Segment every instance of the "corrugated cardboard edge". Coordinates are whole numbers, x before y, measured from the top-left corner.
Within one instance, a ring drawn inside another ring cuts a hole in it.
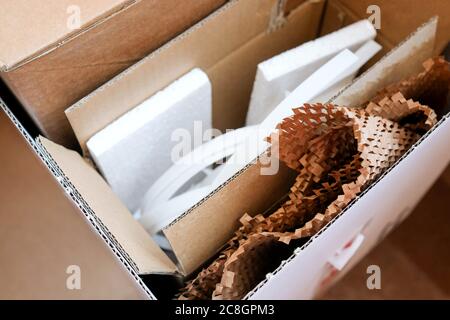
[[[115,7],[101,15],[96,19],[88,23],[82,28],[69,34],[62,38],[50,44],[46,47],[40,50],[26,58],[9,65],[5,62],[0,60],[0,72],[9,72],[14,70],[24,65],[42,57],[48,54],[69,42],[102,24],[117,15],[133,6],[143,0],[129,0]]]
[[[92,227],[105,242],[109,247],[117,258],[121,262],[131,275],[136,282],[143,290],[150,300],[156,300],[156,298],[144,283],[134,268],[118,249],[114,243],[110,239],[94,218],[91,212],[85,208],[82,202],[82,199],[77,198],[76,194],[71,193],[72,187],[64,179],[59,168],[55,168],[51,161],[47,156],[46,152],[40,148],[40,147],[9,109],[2,99],[0,97],[0,107],[15,126],[33,151],[42,161],[48,169],[53,177],[56,179],[61,187],[80,210]]]
[[[374,94],[374,90],[383,86],[390,82],[399,80],[409,75],[414,73],[421,68],[421,64],[424,60],[432,55],[433,49],[434,36],[436,31],[437,17],[435,17],[420,27],[405,40],[392,50],[372,67],[339,93],[336,97],[332,99],[332,102],[351,106],[356,106],[364,101],[362,94],[363,91],[367,97]],[[182,215],[176,220],[165,228],[164,232],[176,253],[179,246],[176,239],[171,233],[171,229],[182,220],[192,217],[201,206],[204,206],[207,201],[211,201],[216,194],[223,191],[229,183],[241,175],[254,165],[253,163],[248,165]],[[179,260],[180,265],[185,269],[186,263]],[[383,72],[388,72],[389,77],[383,78]],[[202,262],[198,261],[195,266],[198,268]],[[192,271],[194,267],[189,267],[187,272]],[[376,79],[372,80],[373,76]]]
[[[91,216],[102,229],[104,233],[138,274],[175,274],[177,270],[175,265],[171,261],[124,206],[96,171],[83,160],[78,153],[64,148],[42,137],[38,137],[37,143],[51,166],[58,175],[58,180],[64,181],[67,185],[66,191],[80,202],[83,211],[89,212]],[[102,194],[100,198],[97,193]]]

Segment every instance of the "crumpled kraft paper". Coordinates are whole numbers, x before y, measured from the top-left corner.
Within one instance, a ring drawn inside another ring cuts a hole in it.
[[[179,299],[241,299],[263,279],[266,273],[274,269],[273,262],[279,263],[287,253],[292,253],[291,244],[314,235],[338,214],[353,199],[406,152],[419,138],[437,122],[437,116],[433,109],[414,100],[433,101],[442,107],[448,96],[450,80],[447,63],[440,58],[424,62],[425,71],[409,79],[385,88],[361,109],[342,107],[330,104],[306,104],[293,110],[293,115],[283,120],[269,139],[273,148],[278,148],[280,160],[299,173],[287,199],[277,210],[265,217],[261,214],[253,217],[246,214],[239,220],[242,224],[220,255],[210,266],[199,273],[180,293]],[[428,82],[436,80],[436,87]],[[440,96],[429,96],[431,92]]]

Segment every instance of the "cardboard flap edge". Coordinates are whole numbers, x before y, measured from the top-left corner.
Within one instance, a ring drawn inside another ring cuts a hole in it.
[[[67,149],[43,137],[39,137],[36,142],[43,148],[64,174],[64,178],[75,187],[74,192],[79,194],[89,207],[94,219],[99,220],[100,226],[116,245],[118,249],[136,269],[135,271],[140,274],[176,274],[177,270],[176,266],[153,240],[139,223],[135,220],[130,212],[122,203],[99,174],[89,165],[85,161],[77,152]]]

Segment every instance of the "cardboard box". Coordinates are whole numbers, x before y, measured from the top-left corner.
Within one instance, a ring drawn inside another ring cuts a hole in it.
[[[328,18],[321,23],[322,14],[331,18],[330,7],[335,1],[305,1],[285,11],[278,0],[237,0],[231,2],[200,23],[127,70],[67,110],[66,113],[84,151],[86,140],[115,119],[194,67],[201,67],[210,77],[213,87],[214,125],[220,129],[237,127],[243,124],[256,68],[258,62],[317,36],[323,26],[330,25]],[[178,258],[179,268],[159,248],[113,193],[98,173],[77,153],[64,148],[44,138],[38,138],[33,145],[53,175],[90,222],[104,238],[118,258],[134,274],[138,274],[147,281],[149,287],[138,281],[150,298],[165,297],[152,279],[163,276],[164,281],[194,272],[208,259],[216,254],[238,226],[238,218],[244,213],[256,214],[264,211],[279,200],[290,187],[294,174],[283,166],[275,176],[260,176],[259,163],[251,164],[163,230]],[[376,244],[390,226],[403,220],[448,163],[450,152],[446,146],[446,138],[450,133],[450,121],[447,115],[386,173],[325,228],[299,249],[252,292],[246,297],[252,299],[312,298],[325,289],[323,280],[328,277],[327,261],[350,240],[363,238],[358,248],[338,276],[343,274]],[[355,107],[388,83],[401,79],[420,70],[422,62],[433,55],[437,19],[432,19],[359,78],[335,99],[336,103]],[[393,47],[385,44],[385,53]],[[380,38],[386,32],[381,29]]]
[[[1,76],[16,95],[44,135],[57,142],[71,148],[76,147],[76,141],[67,119],[64,114],[64,110],[113,77],[195,23],[226,2],[226,0],[191,0],[187,1],[167,0],[148,1],[136,0],[46,0],[44,5],[36,0],[3,1],[0,13],[0,66]]]

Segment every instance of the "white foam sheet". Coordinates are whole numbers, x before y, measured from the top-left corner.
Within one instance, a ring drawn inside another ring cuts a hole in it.
[[[152,184],[172,165],[171,154],[173,149],[179,142],[172,140],[172,133],[177,129],[186,129],[194,138],[194,125],[195,121],[201,121],[203,130],[211,129],[212,115],[211,84],[206,74],[199,69],[194,69],[142,103],[93,136],[87,143],[89,151],[96,164],[114,191],[133,213],[138,208],[145,193]]]
[[[355,51],[364,43],[376,37],[376,31],[371,23],[366,20],[362,20],[337,31],[301,45],[285,52],[261,63],[258,66],[250,103],[246,121],[247,126],[261,123],[274,108],[285,98],[287,93],[291,92],[322,65],[344,49]]]
[[[252,161],[267,149],[269,145],[264,139],[269,136],[279,122],[292,114],[292,109],[310,101],[336,84],[347,70],[358,61],[358,57],[350,51],[345,49],[322,66],[303,82],[271,112],[257,128],[258,133],[247,137],[246,141],[240,145],[238,150],[234,154],[227,162],[214,182],[214,186],[219,186]]]

